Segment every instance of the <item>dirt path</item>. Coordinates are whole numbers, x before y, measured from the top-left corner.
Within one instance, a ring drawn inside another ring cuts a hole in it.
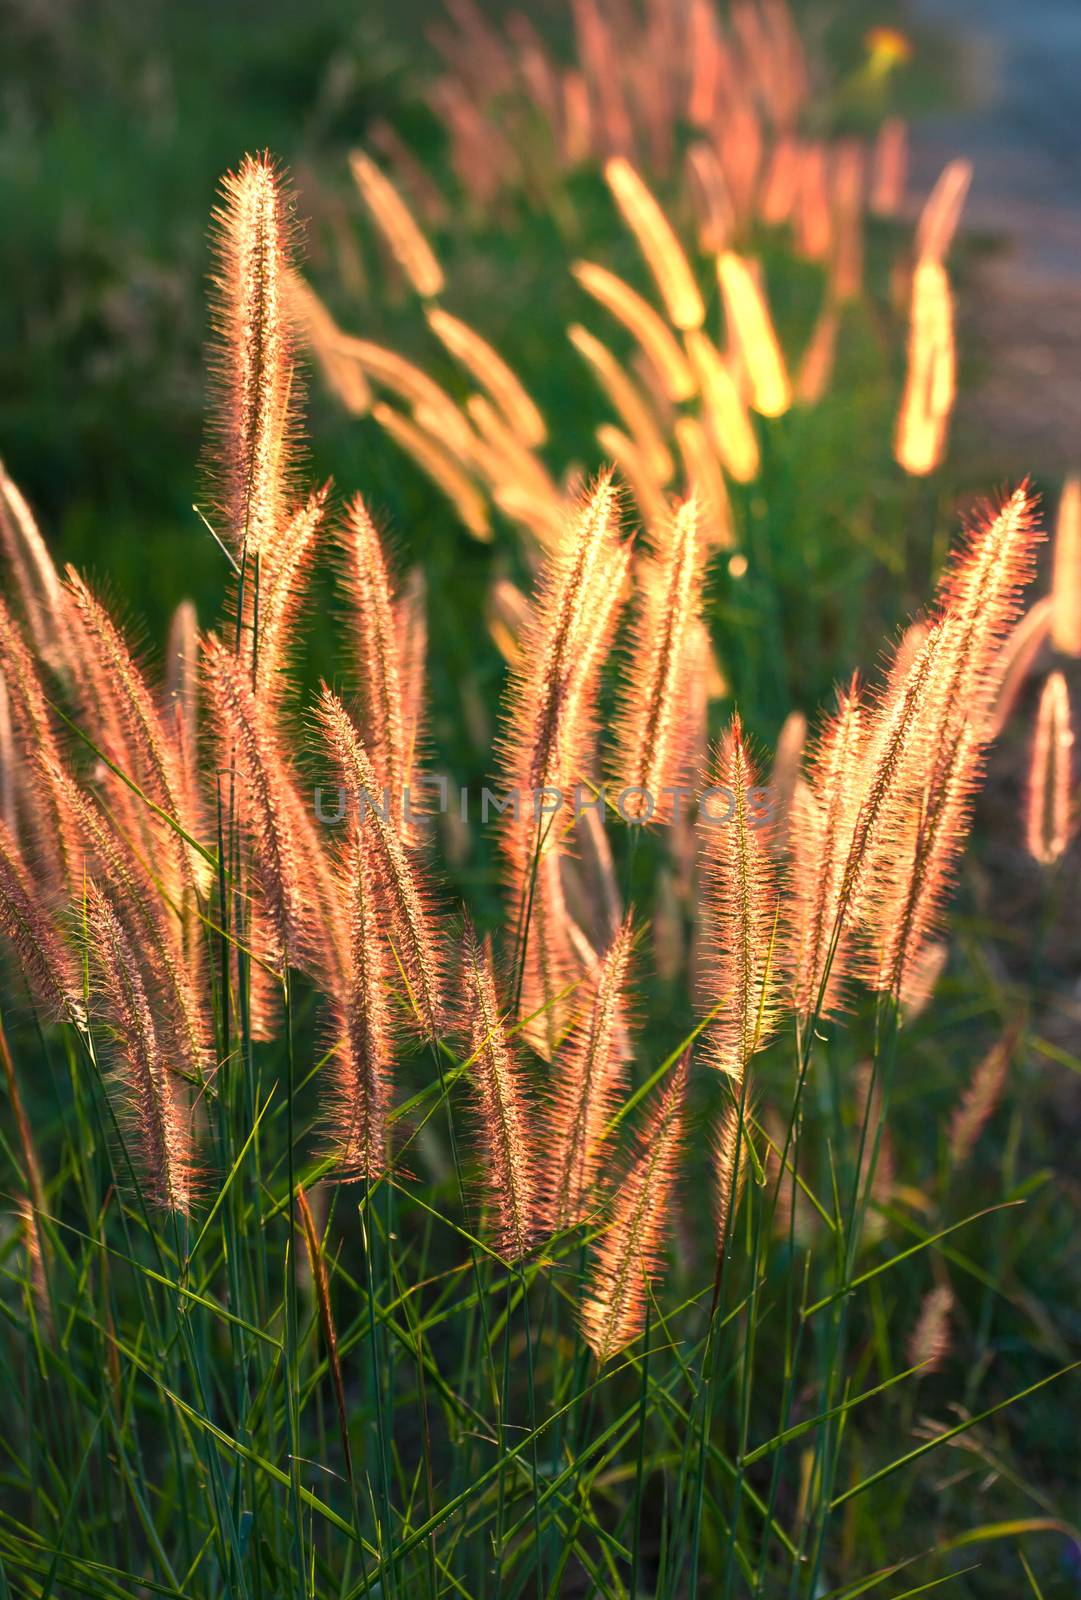
[[[961,304],[962,337],[977,370],[957,415],[957,445],[975,469],[987,464],[999,478],[1028,468],[1051,480],[1081,466],[1081,0],[917,0],[916,11],[925,21],[954,35],[961,42],[962,80],[959,109],[923,123],[916,129],[913,178],[917,192],[924,192],[949,156],[965,153],[974,161],[975,176],[966,214],[967,228],[993,240],[993,246],[973,267]]]

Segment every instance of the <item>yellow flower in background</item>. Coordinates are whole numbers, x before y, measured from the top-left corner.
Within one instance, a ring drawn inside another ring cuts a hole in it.
[[[896,67],[905,64],[913,58],[914,48],[910,40],[897,29],[887,26],[878,26],[869,30],[863,39],[869,57],[867,69],[870,76],[885,76]]]

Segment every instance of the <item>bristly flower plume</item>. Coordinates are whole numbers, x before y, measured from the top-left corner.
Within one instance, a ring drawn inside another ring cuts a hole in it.
[[[1074,737],[1066,678],[1057,670],[1047,678],[1041,694],[1031,752],[1027,786],[1026,839],[1029,852],[1036,861],[1050,866],[1065,853],[1071,836],[1072,756]]]
[[[410,781],[411,748],[404,700],[400,634],[393,590],[380,538],[360,495],[351,504],[342,535],[345,567],[344,580],[350,604],[367,750],[380,787],[390,798],[390,812],[396,826],[403,825],[403,794]]]
[[[343,864],[343,896],[349,908],[349,966],[344,980],[333,995],[335,1050],[329,1064],[332,1086],[324,1120],[335,1165],[341,1176],[376,1181],[387,1167],[387,1119],[390,1097],[393,1054],[387,992],[390,958],[379,916],[380,883],[377,855],[371,829],[352,816],[349,845]]]
[[[92,956],[100,969],[102,988],[119,1043],[119,1073],[140,1158],[140,1176],[152,1200],[164,1209],[184,1215],[191,1210],[193,1171],[190,1111],[184,1106],[156,1028],[152,1001],[142,982],[134,950],[110,901],[91,883],[87,896],[87,914]]]
[[[628,917],[619,929],[603,959],[587,982],[583,1015],[555,1059],[552,1075],[552,1099],[548,1120],[545,1196],[546,1221],[551,1231],[558,1232],[585,1220],[597,1202],[605,1132],[624,1084],[628,1056],[627,995],[634,934]]]
[[[239,552],[265,557],[272,552],[285,523],[297,429],[299,381],[294,358],[294,333],[286,302],[288,272],[292,263],[291,221],[282,179],[268,156],[246,157],[237,172],[227,175],[221,186],[222,202],[214,217],[218,264],[215,280],[215,374],[218,404],[214,427],[214,470],[227,541]]]
[[[786,967],[791,971],[795,1009],[806,1020],[816,1013],[823,1019],[833,1014],[840,1002],[851,935],[850,925],[838,925],[842,881],[860,798],[862,708],[858,685],[854,679],[848,690],[839,694],[837,711],[827,722],[811,751],[808,778],[798,780],[793,792],[787,838],[789,857],[789,915],[787,921]]]
[[[897,668],[885,693],[869,744],[889,766],[888,752],[904,722],[909,723],[889,776],[888,793],[875,821],[875,838],[866,863],[866,894],[863,909],[869,947],[866,975],[873,987],[891,991],[903,1002],[912,997],[912,974],[918,973],[924,946],[936,937],[958,855],[968,832],[972,802],[981,777],[986,731],[1000,680],[1002,642],[1019,615],[1023,588],[1033,575],[1037,542],[1042,538],[1025,485],[994,511],[988,510],[974,522],[940,583],[938,616],[908,670],[906,688],[902,696]],[[860,818],[871,804],[872,785]]]
[[[948,1356],[950,1347],[950,1315],[954,1305],[954,1294],[946,1284],[931,1289],[924,1297],[917,1321],[909,1337],[907,1348],[907,1356],[910,1366],[921,1368],[921,1375],[927,1375],[939,1369]]]
[[[292,781],[268,708],[253,693],[248,669],[212,634],[204,642],[204,673],[222,770],[237,770],[237,808],[251,848],[253,871],[260,894],[260,906],[271,938],[270,959],[281,967],[302,958],[308,949],[307,884],[297,848]]]
[[[32,995],[47,1018],[61,1017],[83,1026],[85,1016],[77,967],[69,951],[42,906],[40,893],[27,870],[16,841],[6,823],[0,820],[0,928],[11,942]]]
[[[601,1240],[582,1303],[581,1318],[584,1337],[601,1365],[642,1334],[649,1283],[657,1271],[670,1219],[670,1208],[682,1142],[685,1089],[689,1070],[689,1052],[682,1059],[642,1132],[637,1153],[614,1198],[611,1220]]]
[[[948,1144],[951,1168],[956,1171],[968,1160],[983,1129],[993,1114],[1002,1096],[1011,1060],[1017,1043],[1019,1029],[1016,1025],[1009,1028],[980,1060],[964,1089],[951,1117]]]
[[[255,655],[257,684],[266,684],[271,702],[277,707],[283,699],[296,650],[298,630],[309,578],[318,551],[325,515],[328,485],[311,494],[290,516],[273,551],[260,566],[260,588],[258,604],[258,636]]]
[[[341,701],[324,684],[316,712],[330,752],[343,777],[348,801],[361,825],[371,831],[373,850],[382,888],[382,898],[390,914],[394,956],[409,991],[410,1013],[421,1036],[433,1044],[442,1032],[445,1004],[445,955],[438,927],[430,909],[430,898],[418,865],[412,860],[381,797],[379,785],[371,759]]]
[[[628,658],[623,675],[612,770],[619,789],[637,791],[623,812],[635,821],[664,823],[671,819],[679,791],[688,790],[696,733],[691,713],[694,702],[692,678],[699,663],[694,646],[694,623],[699,620],[703,567],[696,502],[691,498],[676,509],[669,527],[658,531],[658,550],[644,561],[639,571],[640,597],[633,624]]]
[[[488,1203],[495,1225],[496,1248],[507,1261],[516,1261],[526,1254],[537,1232],[538,1208],[526,1095],[521,1067],[516,1058],[498,1003],[489,945],[482,948],[471,925],[467,921],[463,949],[463,975],[471,1078],[477,1094]]]
[[[740,1084],[752,1055],[765,1044],[776,1026],[779,986],[779,951],[776,947],[776,867],[770,855],[761,807],[757,804],[757,778],[737,712],[714,759],[710,786],[700,799],[700,825],[703,833],[706,936],[712,960],[711,996],[721,1007],[710,1033],[716,1066]]]

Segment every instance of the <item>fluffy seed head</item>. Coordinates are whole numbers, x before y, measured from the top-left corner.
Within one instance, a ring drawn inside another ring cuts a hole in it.
[[[246,157],[237,171],[226,176],[221,185],[221,203],[214,216],[217,269],[214,280],[216,343],[213,362],[218,411],[214,423],[212,468],[228,539],[236,550],[263,555],[272,552],[285,520],[299,400],[293,344],[293,325],[285,301],[292,254],[288,203],[281,177],[268,156]]]
[[[271,940],[270,955],[276,966],[298,960],[308,947],[307,887],[296,840],[291,778],[268,707],[255,696],[247,669],[214,635],[204,641],[204,675],[222,771],[237,770],[237,809],[251,849],[252,868],[260,893],[262,910]]]
[[[463,972],[467,1012],[466,1029],[472,1064],[471,1077],[477,1095],[479,1128],[484,1157],[487,1198],[495,1223],[495,1247],[506,1260],[517,1260],[526,1254],[536,1234],[538,1211],[526,1096],[521,1065],[517,1060],[499,1008],[489,946],[481,947],[471,925],[467,925],[463,948]]]
[[[950,1314],[954,1305],[954,1297],[950,1287],[943,1285],[928,1291],[923,1300],[917,1321],[910,1335],[907,1348],[909,1366],[921,1368],[923,1374],[928,1374],[939,1369],[948,1356],[950,1347]]]
[[[737,712],[714,757],[709,786],[699,798],[699,818],[704,854],[705,934],[712,966],[709,997],[722,1007],[710,1033],[715,1065],[739,1084],[754,1053],[766,1043],[776,1024],[780,953],[775,947],[776,873],[763,823],[762,793]]]
[[[642,1334],[649,1281],[656,1274],[665,1240],[682,1141],[684,1102],[690,1055],[685,1054],[647,1121],[634,1159],[623,1177],[613,1201],[611,1219],[598,1248],[581,1307],[581,1323],[585,1339],[601,1365]]]
[[[670,329],[649,303],[621,279],[603,267],[583,260],[572,267],[572,272],[583,288],[630,331],[662,380],[668,400],[679,403],[692,397],[695,389],[694,380],[686,359]]]
[[[553,1063],[553,1094],[548,1118],[546,1212],[548,1227],[555,1233],[585,1220],[597,1200],[605,1131],[624,1083],[628,1049],[626,1007],[633,934],[629,918],[622,924],[604,957],[586,984],[582,1016]]]
[[[356,149],[350,155],[350,166],[357,188],[408,281],[419,295],[426,298],[440,294],[444,286],[443,274],[429,243],[393,183],[363,151]]]
[[[329,750],[342,776],[349,802],[361,826],[370,830],[373,853],[382,886],[382,898],[389,912],[394,956],[409,990],[410,1014],[421,1036],[434,1043],[442,1032],[444,1012],[444,954],[437,923],[431,913],[427,891],[419,867],[412,861],[383,801],[371,759],[341,701],[324,684],[316,713]]]
[[[111,902],[91,883],[87,893],[87,913],[93,959],[99,967],[103,994],[118,1040],[119,1077],[140,1159],[141,1177],[151,1198],[164,1209],[185,1215],[190,1212],[194,1177],[190,1120],[159,1039],[152,1002],[144,986],[137,957]]]
[[[1055,533],[1052,587],[1052,641],[1057,650],[1073,658],[1081,658],[1081,477],[1074,475],[1067,479],[1061,496]]]
[[[689,681],[698,667],[693,630],[700,613],[703,564],[696,503],[693,498],[676,508],[667,525],[656,530],[657,550],[639,567],[639,602],[635,613],[628,659],[623,672],[612,767],[613,779],[620,789],[637,791],[624,810],[637,821],[668,822],[675,805],[669,790],[688,786],[697,730],[693,723],[694,685]]]
[[[0,820],[0,927],[11,942],[30,990],[46,1017],[62,1017],[82,1027],[85,1017],[77,966],[42,906],[40,893],[25,866],[17,843],[6,823]]]
[[[352,817],[349,846],[344,859],[342,892],[349,911],[349,965],[343,981],[336,986],[333,1001],[336,1048],[330,1062],[331,1084],[324,1120],[335,1168],[345,1177],[377,1181],[387,1166],[387,1122],[392,1078],[393,1056],[387,990],[390,973],[390,955],[380,923],[379,904],[382,887],[372,830]]]
[[[654,277],[671,323],[678,329],[699,328],[705,320],[705,309],[698,287],[679,242],[659,205],[637,172],[623,156],[615,156],[605,165],[605,177],[626,223],[631,230]]]
[[[993,1114],[1002,1096],[1019,1032],[1018,1027],[1012,1027],[993,1045],[976,1066],[951,1117],[948,1142],[951,1168],[957,1170],[967,1162],[983,1129]]]
[[[1072,758],[1074,738],[1067,684],[1061,672],[1053,672],[1047,680],[1041,695],[1031,753],[1027,787],[1026,838],[1030,855],[1043,865],[1051,865],[1064,854],[1071,836]]]
[[[912,476],[927,476],[940,464],[945,450],[947,431],[955,396],[955,357],[952,298],[947,272],[938,260],[927,257],[920,258],[913,277],[907,377],[896,429],[894,449],[897,462]]]
[[[718,258],[717,273],[724,300],[730,336],[738,344],[749,382],[752,407],[764,416],[775,417],[784,413],[791,403],[791,388],[763,290],[758,278],[744,259],[734,252],[726,251]]]

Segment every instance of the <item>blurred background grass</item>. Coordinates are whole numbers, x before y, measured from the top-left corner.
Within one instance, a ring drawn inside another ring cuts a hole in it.
[[[439,172],[442,135],[419,95],[431,62],[424,31],[440,10],[437,0],[408,0],[391,8],[329,0],[188,0],[182,5],[101,0],[0,0],[5,51],[0,76],[0,215],[0,454],[35,506],[58,555],[107,579],[159,637],[179,591],[193,596],[204,619],[217,610],[221,561],[190,507],[201,495],[198,461],[202,434],[209,214],[218,181],[246,150],[268,148],[293,169],[303,218],[317,197],[337,210],[335,263],[317,232],[307,240],[312,271],[352,331],[369,333],[387,315],[335,291],[343,231],[356,230],[356,271],[366,273],[358,201],[349,180],[345,154],[377,119],[388,119]],[[550,217],[519,198],[511,227],[468,238],[465,259],[446,261],[456,302],[518,365],[553,427],[552,463],[558,472],[569,463],[566,422],[579,442],[606,411],[563,330],[584,309],[565,262],[599,243],[590,233],[561,238]],[[455,547],[464,541],[448,510],[371,427],[359,428],[315,392],[311,467],[349,492],[361,486],[400,528],[424,521],[428,543],[443,530]],[[823,33],[843,90],[826,114],[843,125],[880,112],[843,88],[860,64],[867,21],[890,21],[895,5],[843,5],[812,9],[813,34]],[[581,179],[574,214],[606,242],[603,258],[634,273],[634,253],[596,182]],[[894,87],[901,106],[936,100],[946,79],[941,52],[924,51],[919,72],[906,72]],[[852,371],[830,416],[835,437],[853,441],[852,421],[869,396]],[[782,302],[786,321],[803,331],[814,313],[813,274]],[[567,27],[566,6],[547,0],[530,14],[556,40]],[[420,321],[411,308],[397,332],[403,349]]]

